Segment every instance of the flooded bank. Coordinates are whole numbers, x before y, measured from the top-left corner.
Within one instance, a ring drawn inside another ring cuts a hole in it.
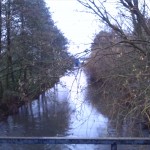
[[[61,78],[59,84],[53,88],[49,90],[44,94],[39,97],[39,99],[33,101],[26,106],[24,106],[19,110],[19,114],[9,117],[7,121],[0,123],[0,128],[1,128],[0,132],[1,136],[55,136],[59,137],[63,136],[68,137],[89,137],[87,138],[94,137],[103,137],[107,136],[107,125],[108,119],[98,112],[86,99],[87,90],[87,86],[86,77],[83,71],[78,69],[70,74]],[[22,150],[27,149],[51,149],[51,146],[47,145],[29,146],[25,145],[17,147],[17,145],[1,145],[0,149],[4,149],[11,150],[16,148]],[[73,145],[67,146],[69,145],[57,146],[53,149],[85,149],[87,146],[85,145]],[[89,148],[94,149],[95,145],[88,145],[88,149]]]
[[[86,75],[82,69],[78,69],[73,72],[61,78],[59,83],[53,88],[47,91],[42,95],[40,95],[39,99],[33,101],[26,106],[24,106],[19,110],[19,114],[9,117],[7,121],[0,123],[0,136],[19,136],[23,137],[28,136],[37,136],[59,137],[92,138],[103,137],[107,137],[114,136],[118,135],[116,129],[110,121],[106,113],[104,113],[105,108],[101,108],[105,106],[102,103],[100,108],[96,102],[99,100],[100,96],[95,94],[96,89],[89,87],[86,80]],[[25,149],[34,150],[87,150],[95,150],[99,149],[104,150],[109,150],[111,146],[93,145],[39,145],[11,145],[3,144],[5,145],[0,145],[0,149],[7,150],[27,150]],[[126,133],[126,129],[124,125],[124,129],[121,128],[121,133]],[[133,150],[138,148],[137,147],[133,147]],[[122,147],[119,149],[123,149]]]

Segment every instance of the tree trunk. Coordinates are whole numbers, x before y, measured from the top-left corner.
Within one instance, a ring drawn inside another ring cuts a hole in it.
[[[14,85],[14,83],[15,79],[14,81],[13,66],[11,52],[11,40],[10,38],[11,34],[10,36],[11,26],[11,6],[10,2],[12,1],[8,0],[8,2],[6,12],[6,28],[7,40],[6,38],[7,42],[7,68],[6,83],[6,87],[9,88],[9,77],[10,75],[10,79],[12,80],[13,87]]]
[[[2,0],[0,0],[0,53],[1,55],[2,47],[2,40],[1,42],[2,36]]]

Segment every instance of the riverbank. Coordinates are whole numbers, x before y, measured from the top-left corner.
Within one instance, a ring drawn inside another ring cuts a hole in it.
[[[0,103],[0,121],[7,120],[8,116],[11,115],[17,114],[19,112],[19,108],[25,104],[25,103],[26,102],[22,101],[17,100],[17,102],[15,98],[15,104],[14,102],[10,103],[12,102],[4,103]]]
[[[108,117],[110,121],[110,123],[116,131],[118,136],[144,136],[143,134],[144,132],[149,133],[150,129],[150,120],[148,120],[148,116],[149,114],[144,113],[144,109],[146,109],[146,105],[149,103],[143,99],[139,100],[138,98],[133,95],[135,94],[125,88],[124,87],[121,81],[121,77],[116,77],[108,79],[107,77],[103,78],[98,78],[101,76],[97,74],[97,76],[95,75],[93,71],[87,70],[90,68],[85,68],[85,71],[87,75],[88,87],[88,94],[87,96],[90,102],[97,110],[103,114],[103,115]],[[126,129],[125,133],[121,132]]]
[[[59,79],[58,79],[54,81],[53,82],[53,83],[42,86],[41,87],[37,92],[36,90],[35,89],[34,93],[30,92],[26,93],[26,95],[21,94],[21,93],[9,91],[5,92],[3,100],[1,100],[0,105],[0,121],[7,120],[8,116],[17,114],[18,112],[19,114],[19,108],[23,106],[24,105],[26,105],[32,101],[36,100],[42,93],[43,95],[43,91],[45,91],[53,87],[55,87],[53,86],[59,82]],[[35,92],[36,91],[36,94]]]
[[[78,137],[82,138],[89,137],[93,138],[96,137],[103,137],[107,135],[107,118],[106,118],[98,112],[91,105],[91,103],[87,103],[85,96],[87,95],[86,90],[87,85],[86,78],[83,69],[77,69],[59,79],[60,81],[55,88],[50,89],[45,92],[45,96],[40,96],[39,99],[29,102],[26,107],[23,106],[19,111],[19,113],[8,117],[7,121],[0,122],[0,132],[1,136],[21,136],[19,137],[31,136],[31,137],[35,136],[42,137],[40,136],[57,137]],[[0,149],[10,150],[17,149],[21,150],[32,149],[44,150],[53,149],[59,149],[63,150],[68,149],[76,150],[91,149],[96,149],[99,147],[96,145],[44,145],[46,144],[40,145],[23,145],[18,147],[15,144],[13,148],[12,145],[6,144],[8,145],[0,145]]]

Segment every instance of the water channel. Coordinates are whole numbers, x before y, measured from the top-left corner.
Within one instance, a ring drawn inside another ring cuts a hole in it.
[[[39,99],[33,101],[26,106],[24,106],[19,110],[19,114],[13,116],[9,116],[8,120],[0,122],[0,135],[3,136],[35,136],[64,137],[89,138],[100,137],[115,136],[115,130],[110,126],[109,119],[98,111],[90,101],[91,96],[88,96],[89,92],[87,88],[87,82],[85,72],[81,69],[77,69],[69,74],[61,78],[59,83],[53,88],[46,91],[44,95],[40,95]],[[10,145],[4,144],[0,146],[0,150],[61,150],[109,150],[111,146],[87,145],[27,145]],[[137,149],[137,147],[133,147],[132,150]]]

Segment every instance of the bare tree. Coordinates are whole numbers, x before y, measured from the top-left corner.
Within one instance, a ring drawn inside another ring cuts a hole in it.
[[[107,1],[95,0],[88,0],[90,1],[84,0],[76,0],[80,3],[87,8],[88,8],[89,12],[90,12],[97,16],[99,19],[101,21],[112,29],[122,38],[122,42],[127,43],[133,47],[141,53],[143,53],[145,56],[147,53],[145,49],[146,48],[141,47],[141,45],[139,45],[139,42],[146,44],[149,46],[149,43],[147,38],[150,36],[150,31],[148,22],[149,18],[145,15],[148,14],[148,6],[147,6],[145,1],[144,1],[139,4],[139,1],[137,0],[119,0],[118,2],[114,2],[114,7],[116,7],[118,8],[114,10],[125,20],[123,22],[119,22],[121,21],[117,18],[112,15],[114,14],[110,14],[110,11],[108,7],[105,7],[105,3],[107,3]],[[130,28],[130,32],[134,33],[134,38],[132,35],[132,38],[130,37],[128,32],[126,32],[128,28],[129,30]],[[109,0],[108,4],[110,2]],[[125,23],[127,22],[128,24]]]
[[[113,10],[109,10],[108,4],[110,4],[110,1],[96,0],[76,0],[81,4],[88,9],[89,12],[97,16],[99,20],[107,26],[110,29],[106,31],[102,31],[97,34],[91,47],[91,56],[87,64],[87,71],[94,80],[94,83],[99,82],[99,91],[105,100],[107,99],[110,102],[109,115],[114,118],[126,118],[128,117],[137,122],[142,122],[144,117],[145,124],[150,124],[150,111],[149,107],[150,99],[149,100],[150,92],[149,88],[150,74],[149,75],[150,67],[149,69],[150,61],[150,25],[149,12],[148,1],[132,0],[125,0],[111,1],[113,6],[114,15],[110,12]]]

